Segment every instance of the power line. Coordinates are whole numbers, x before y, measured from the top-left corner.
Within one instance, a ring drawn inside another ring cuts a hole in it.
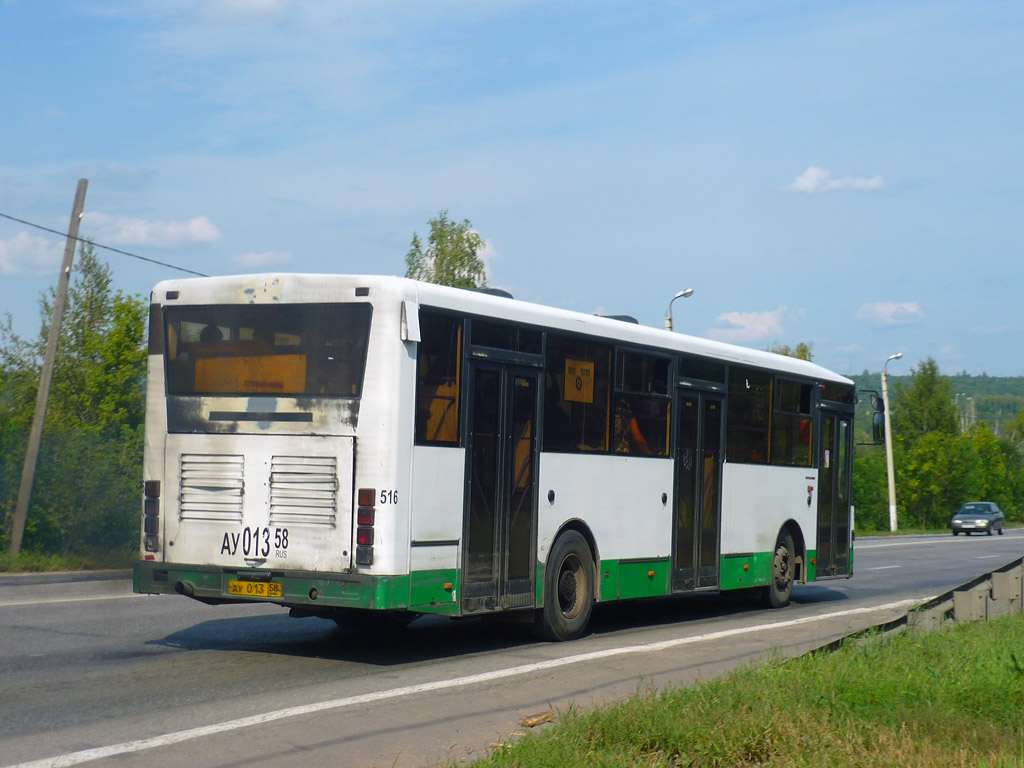
[[[88,242],[93,246],[161,266],[187,273],[202,277],[209,277],[209,275],[168,263],[145,257],[113,247],[109,246],[53,229],[0,212],[1,217],[44,231],[81,242]]]

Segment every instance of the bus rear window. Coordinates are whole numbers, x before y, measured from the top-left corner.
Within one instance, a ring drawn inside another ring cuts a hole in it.
[[[164,316],[167,389],[170,395],[248,395],[358,397],[361,391],[372,309],[369,304],[298,304],[292,305],[199,306],[167,308]]]

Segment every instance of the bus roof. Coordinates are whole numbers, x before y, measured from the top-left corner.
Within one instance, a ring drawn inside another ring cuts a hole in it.
[[[324,274],[271,273],[161,281],[153,290],[153,300],[162,304],[188,305],[205,304],[314,303],[352,300],[354,288],[369,288],[371,298],[379,297],[382,292],[420,305],[565,331],[592,335],[624,343],[692,354],[814,379],[853,385],[851,380],[811,362],[769,352],[613,319],[508,298],[484,292],[454,288],[415,281],[404,277]],[[179,293],[174,297],[166,297],[169,291]]]

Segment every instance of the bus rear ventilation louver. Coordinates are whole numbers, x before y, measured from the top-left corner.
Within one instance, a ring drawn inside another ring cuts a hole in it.
[[[181,519],[232,522],[241,522],[243,517],[244,477],[244,457],[240,455],[196,454],[182,454],[180,458],[180,496],[179,515]]]
[[[270,482],[270,525],[277,526],[302,524],[334,527],[336,523],[338,492],[337,457],[285,456],[274,456],[271,461]]]

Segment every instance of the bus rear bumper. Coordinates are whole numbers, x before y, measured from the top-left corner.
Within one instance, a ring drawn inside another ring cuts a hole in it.
[[[409,577],[352,573],[314,573],[273,569],[245,569],[186,564],[138,561],[133,568],[133,591],[142,594],[179,594],[210,604],[267,602],[293,608],[358,608],[382,610],[403,610],[408,608]]]

